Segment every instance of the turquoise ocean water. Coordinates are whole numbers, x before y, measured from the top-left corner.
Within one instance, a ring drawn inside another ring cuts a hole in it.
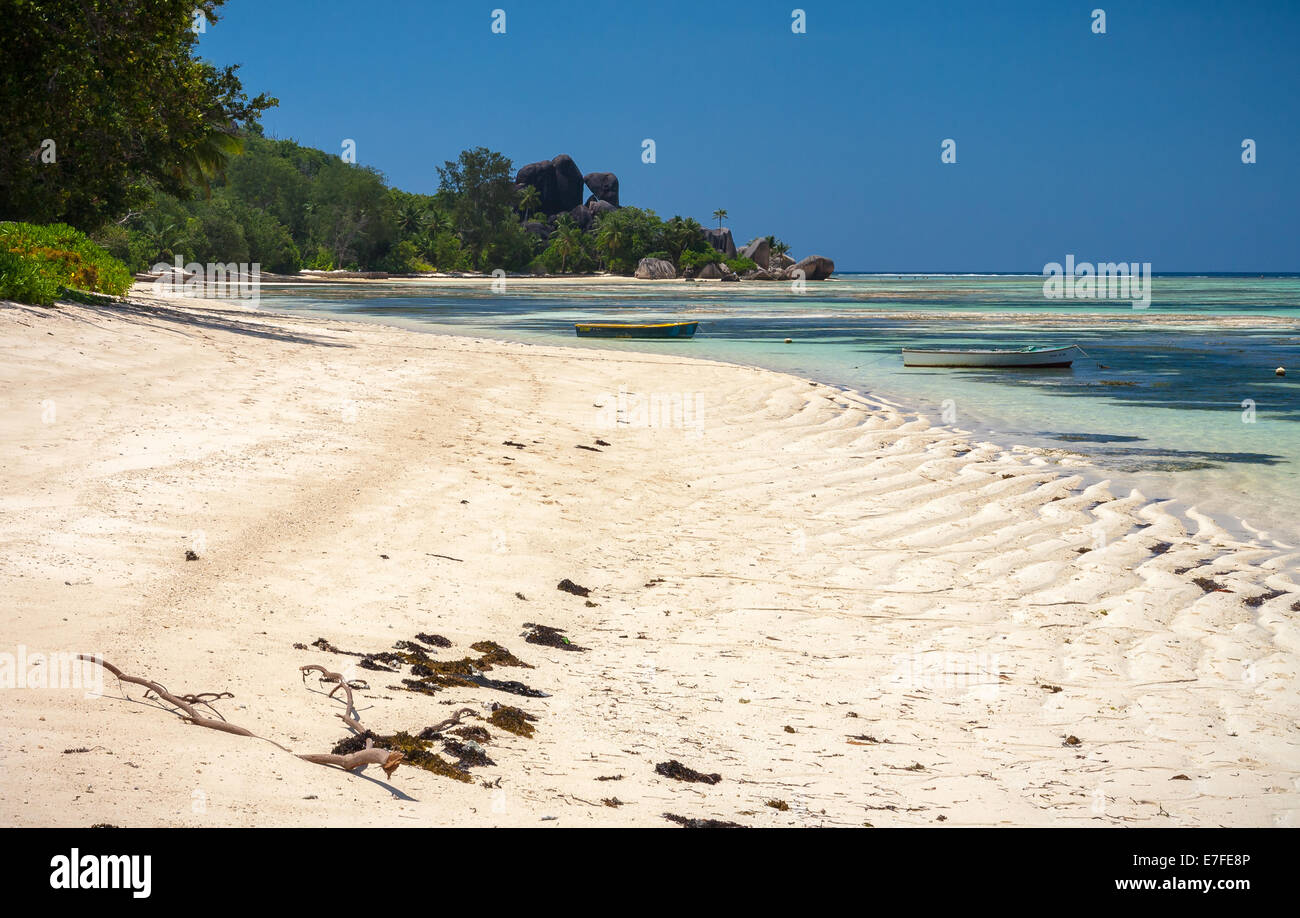
[[[784,371],[886,398],[940,423],[946,403],[957,426],[1004,445],[1017,444],[1079,454],[1119,486],[1138,486],[1148,498],[1168,498],[1197,506],[1239,533],[1253,526],[1289,543],[1300,544],[1300,276],[1156,276],[1150,307],[1136,310],[1127,300],[1048,300],[1041,275],[840,275],[796,293],[790,283],[657,282],[640,284],[585,278],[561,285],[509,278],[502,293],[487,280],[262,285],[261,304],[266,310],[323,313],[440,331],[546,344],[699,356]],[[904,369],[900,346],[1020,346],[1078,344],[1085,352],[1070,369],[1015,371]],[[692,341],[591,341],[574,338],[574,321],[699,320],[700,332]]]

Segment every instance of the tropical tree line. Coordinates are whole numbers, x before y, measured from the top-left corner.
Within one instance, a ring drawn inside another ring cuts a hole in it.
[[[215,23],[222,0],[23,0],[7,12],[0,37],[0,222],[63,227],[86,234],[135,272],[163,262],[258,262],[265,270],[289,274],[306,268],[401,272],[480,270],[631,273],[644,256],[662,257],[682,269],[722,260],[693,218],[660,219],[652,210],[626,207],[603,214],[585,231],[566,215],[546,218],[536,188],[515,189],[511,159],[483,147],[468,150],[437,168],[438,191],[421,195],[390,187],[378,171],[292,141],[265,138],[258,118],[278,101],[266,95],[246,96],[235,68],[219,68],[196,57],[196,24]],[[37,238],[26,230],[5,236],[10,240]],[[32,256],[15,249],[8,252],[20,261]],[[69,247],[64,262],[80,257]],[[57,239],[74,239],[61,229]]]
[[[301,269],[375,271],[395,273],[489,271],[564,273],[614,272],[630,275],[643,257],[663,258],[682,269],[725,260],[707,241],[698,220],[677,216],[665,221],[648,209],[625,207],[600,215],[586,231],[565,213],[550,221],[537,210],[538,192],[531,186],[515,190],[513,162],[502,154],[479,146],[438,167],[439,187],[435,194],[416,194],[387,186],[381,173],[292,141],[266,139],[254,124],[242,136],[242,152],[229,158],[222,175],[188,198],[155,188],[148,203],[125,220],[101,227],[93,237],[137,272],[161,262],[258,262],[266,272],[294,273]],[[734,260],[733,269],[745,270],[753,264]]]

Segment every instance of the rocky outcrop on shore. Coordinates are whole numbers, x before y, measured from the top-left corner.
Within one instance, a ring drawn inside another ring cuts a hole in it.
[[[736,258],[737,251],[730,228],[703,228],[704,237],[712,247],[728,258]]]
[[[805,258],[784,270],[783,279],[797,279],[801,271],[805,280],[823,280],[830,277],[834,270],[834,261],[824,256],[814,255]]]
[[[528,164],[518,170],[515,181],[517,191],[532,185],[539,193],[539,210],[551,218],[562,213],[569,213],[579,225],[590,224],[591,219],[603,210],[619,207],[619,183],[616,174],[608,172],[594,172],[583,175],[570,155],[560,154],[551,159]],[[588,188],[592,193],[584,205],[583,190]],[[581,216],[574,214],[576,208],[584,208],[585,214]]]
[[[533,218],[524,224],[525,231],[545,241],[554,235],[556,218],[566,214],[582,231],[590,231],[599,216],[620,208],[619,178],[612,172],[582,173],[571,156],[561,153],[552,159],[528,164],[518,170],[515,180],[516,190],[534,187],[538,194],[537,213],[527,214]],[[798,262],[786,255],[773,255],[768,237],[758,237],[738,251],[731,229],[701,227],[705,239],[724,259],[748,258],[758,267],[742,275],[746,280],[824,280],[834,272],[834,261],[814,254]],[[673,264],[659,259],[641,259],[634,276],[657,279],[675,278],[677,273]],[[696,276],[702,279],[741,279],[725,265],[713,264],[700,269]],[[591,191],[584,204],[583,189]],[[670,271],[665,274],[661,265],[667,265]]]
[[[770,245],[766,237],[760,237],[742,248],[739,253],[741,257],[747,258],[753,261],[761,268],[768,269],[771,252]]]
[[[676,277],[676,271],[672,262],[666,260],[646,257],[640,260],[633,276],[639,279],[672,279]]]

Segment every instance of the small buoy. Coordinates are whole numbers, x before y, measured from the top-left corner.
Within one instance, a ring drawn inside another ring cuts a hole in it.
[[[1286,369],[1283,367],[1278,367],[1275,371],[1275,375],[1281,377],[1286,375]]]
[[[790,338],[785,338],[783,343],[788,343],[786,344],[792,343],[792,339]]]

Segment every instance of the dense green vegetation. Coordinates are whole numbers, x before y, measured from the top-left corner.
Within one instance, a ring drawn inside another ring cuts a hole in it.
[[[218,68],[195,57],[195,16],[215,24],[218,0],[10,0],[0,15],[0,166],[0,219],[47,223],[63,222],[89,232],[146,202],[154,189],[184,196],[205,185],[240,146],[239,128],[276,103],[269,97],[246,98],[234,67]]]
[[[662,220],[652,211],[627,206],[600,214],[586,231],[565,214],[550,218],[540,212],[536,188],[515,189],[513,164],[506,156],[479,146],[436,168],[440,184],[435,194],[416,194],[389,187],[378,171],[292,141],[266,138],[256,119],[277,101],[264,95],[246,97],[235,68],[217,68],[196,57],[196,24],[216,22],[221,0],[11,0],[0,32],[0,203],[0,219],[9,222],[1,264],[5,296],[47,303],[63,288],[117,293],[126,288],[125,269],[144,271],[159,263],[257,263],[266,271],[292,274],[302,269],[342,269],[396,273],[482,271],[576,273],[602,270],[630,274],[647,255],[671,261],[679,270],[724,262],[693,218]],[[725,264],[739,272],[753,263],[734,259]]]
[[[95,237],[136,272],[180,256],[184,262],[259,263],[264,270],[289,274],[301,269],[387,271],[391,273],[481,271],[580,273],[603,270],[630,275],[642,257],[653,256],[694,268],[724,258],[707,243],[698,221],[676,217],[664,222],[652,211],[629,206],[601,215],[587,232],[580,229],[567,214],[553,220],[547,240],[525,229],[525,222],[546,222],[536,211],[536,189],[515,190],[513,163],[501,154],[481,147],[465,151],[439,168],[440,190],[429,196],[387,187],[381,173],[291,141],[266,139],[254,125],[244,136],[242,154],[230,158],[223,178],[211,180],[207,194],[184,198],[156,189],[149,203],[123,223],[104,226]]]
[[[125,266],[77,230],[64,224],[41,226],[26,223],[4,222],[0,224],[0,298],[41,305],[50,305],[61,294],[71,291],[97,292],[120,296],[130,287],[131,277]]]

